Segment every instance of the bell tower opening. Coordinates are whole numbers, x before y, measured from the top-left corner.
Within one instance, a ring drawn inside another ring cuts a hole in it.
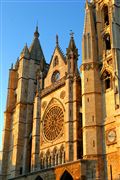
[[[106,4],[103,8],[103,15],[104,21],[104,25],[107,26],[109,25],[109,20],[108,7]]]

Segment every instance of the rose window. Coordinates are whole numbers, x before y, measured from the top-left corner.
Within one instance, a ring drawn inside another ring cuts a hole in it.
[[[46,114],[45,114],[43,122],[43,127],[44,135],[47,140],[52,141],[57,138],[62,131],[63,128],[64,116],[63,112],[61,108],[57,106],[52,107]]]

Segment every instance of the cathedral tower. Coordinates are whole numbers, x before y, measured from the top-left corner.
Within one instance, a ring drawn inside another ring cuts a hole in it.
[[[2,171],[3,175],[7,176],[7,178],[13,177],[21,174],[29,172],[31,168],[31,155],[32,139],[31,141],[32,135],[32,127],[34,122],[33,118],[33,103],[37,88],[37,80],[38,72],[44,73],[43,79],[46,74],[47,67],[38,37],[39,37],[38,28],[37,26],[34,35],[34,39],[32,44],[29,50],[26,44],[20,56],[20,57],[17,61],[14,67],[12,66],[10,70],[8,90],[7,104],[5,114],[5,123],[3,139],[3,152],[2,167]],[[41,67],[44,62],[44,69]],[[35,103],[37,101],[35,97]],[[36,118],[35,114],[34,118]]]
[[[120,60],[120,42],[118,36],[119,36],[120,26],[119,14],[120,12],[120,4],[118,1],[106,0],[94,0],[91,2],[86,1],[86,9],[84,29],[83,36],[83,53],[81,71],[82,69],[82,86],[83,118],[83,154],[84,158],[98,158],[98,172],[97,176],[103,179],[102,173],[105,172],[105,179],[115,178],[119,178],[120,165],[119,156],[119,148],[120,144],[119,139],[120,136],[118,131],[120,114],[119,113],[119,108],[120,92],[119,88],[120,84],[119,80],[120,66],[119,62]]]

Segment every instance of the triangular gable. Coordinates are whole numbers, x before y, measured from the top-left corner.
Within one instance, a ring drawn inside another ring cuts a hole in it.
[[[47,75],[45,79],[45,87],[47,87],[52,84],[51,79],[52,75],[54,71],[59,71],[60,73],[60,79],[65,76],[66,66],[66,60],[64,55],[59,46],[56,46],[51,59],[49,69]],[[56,65],[54,65],[55,58],[58,58],[58,64]]]

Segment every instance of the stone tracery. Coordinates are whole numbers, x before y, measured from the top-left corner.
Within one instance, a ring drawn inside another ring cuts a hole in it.
[[[52,141],[56,139],[59,135],[61,132],[63,128],[64,116],[62,109],[58,106],[54,106],[48,110],[44,117],[43,123],[43,127],[44,135],[47,140]]]

